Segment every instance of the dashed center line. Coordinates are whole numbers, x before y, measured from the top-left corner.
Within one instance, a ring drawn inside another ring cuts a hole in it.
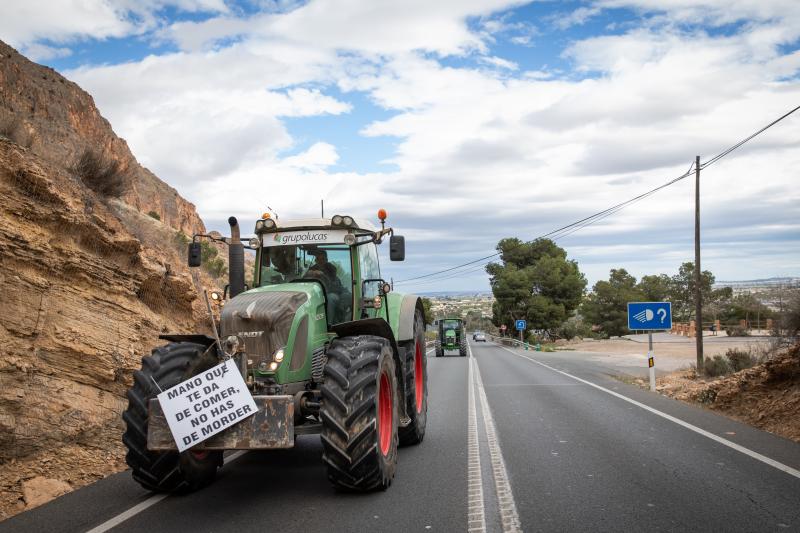
[[[494,422],[486,395],[477,361],[468,344],[469,364],[469,376],[470,422],[474,416],[474,388],[477,388],[484,428],[488,443],[488,449],[494,480],[501,525],[504,533],[514,533],[522,531],[521,525],[507,471],[498,439]],[[478,463],[478,475],[480,475],[480,463]],[[482,525],[485,531],[485,517]],[[477,449],[477,434],[476,430],[475,437]],[[473,368],[474,370],[474,385],[473,382]],[[472,480],[470,469],[470,481]],[[479,458],[479,448],[477,452]]]
[[[486,525],[484,509],[485,508],[481,468],[475,396],[473,382],[473,359],[470,355],[468,374],[468,501],[468,531],[484,533],[486,529]]]

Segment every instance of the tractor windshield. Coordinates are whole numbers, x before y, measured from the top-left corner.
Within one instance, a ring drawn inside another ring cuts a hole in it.
[[[259,269],[259,287],[289,283],[301,280],[318,280],[323,284],[328,300],[328,311],[330,323],[336,323],[351,320],[352,298],[351,288],[352,271],[351,252],[349,246],[342,244],[305,244],[301,245],[282,245],[265,247],[261,249]]]
[[[445,330],[453,330],[458,328],[460,324],[461,323],[457,320],[445,320],[443,326]]]

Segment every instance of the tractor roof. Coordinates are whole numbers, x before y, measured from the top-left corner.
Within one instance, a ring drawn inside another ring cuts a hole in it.
[[[330,228],[332,225],[330,218],[306,218],[304,219],[294,219],[288,220],[280,219],[276,221],[280,232],[281,229],[302,228]],[[355,223],[357,228],[372,231],[376,231],[376,227],[372,223],[365,219],[354,218]]]

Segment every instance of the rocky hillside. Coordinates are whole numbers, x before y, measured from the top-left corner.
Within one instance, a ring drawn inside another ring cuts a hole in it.
[[[3,302],[0,327],[0,519],[124,467],[120,415],[126,404],[125,393],[141,357],[159,342],[157,334],[169,331],[204,331],[208,321],[197,290],[221,282],[185,267],[186,234],[205,230],[192,204],[137,163],[123,139],[118,138],[84,91],[48,68],[30,62],[0,42],[0,202],[0,286]]]
[[[124,140],[115,135],[108,121],[100,115],[91,96],[78,86],[51,69],[31,62],[0,40],[0,129],[16,129],[11,136],[16,137],[35,154],[57,166],[75,163],[86,150],[93,150],[118,163],[121,171],[127,178],[121,200],[142,213],[156,212],[162,222],[187,234],[203,231],[204,226],[193,205],[181,197],[177,192],[137,162]]]

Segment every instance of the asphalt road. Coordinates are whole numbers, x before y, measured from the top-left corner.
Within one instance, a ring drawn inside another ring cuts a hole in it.
[[[577,354],[511,351],[490,343],[471,344],[472,357],[429,357],[429,414],[427,434],[422,445],[401,449],[396,480],[387,492],[358,495],[337,493],[328,485],[320,458],[322,449],[317,436],[300,437],[295,449],[278,452],[246,453],[227,463],[215,484],[198,493],[155,500],[134,483],[126,471],[0,523],[0,531],[87,531],[112,521],[114,531],[420,531],[575,531],[690,531],[800,531],[800,445],[702,410],[629,386],[609,376],[611,371],[595,363],[589,365]]]

